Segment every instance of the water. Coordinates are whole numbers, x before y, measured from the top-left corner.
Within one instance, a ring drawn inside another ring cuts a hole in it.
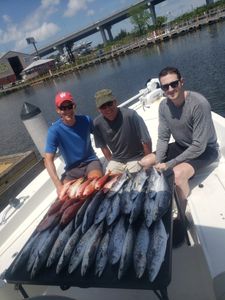
[[[49,125],[58,118],[54,106],[54,97],[57,91],[62,90],[70,90],[74,96],[78,108],[77,112],[83,114],[88,114],[94,118],[98,113],[95,106],[94,95],[97,90],[103,88],[111,88],[120,103],[136,94],[143,87],[149,78],[156,77],[161,69],[168,65],[176,66],[181,72],[185,80],[185,85],[187,89],[195,90],[205,95],[211,104],[212,110],[225,117],[225,86],[224,82],[225,74],[225,23],[218,23],[197,31],[134,53],[100,65],[50,81],[46,83],[34,86],[0,98],[0,125],[1,131],[0,135],[1,139],[0,155],[12,154],[29,150],[34,149],[34,145],[20,118],[20,113],[24,102],[32,103],[40,108]]]

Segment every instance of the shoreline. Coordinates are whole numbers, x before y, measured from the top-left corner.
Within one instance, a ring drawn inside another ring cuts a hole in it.
[[[78,72],[82,70],[105,62],[110,60],[117,59],[122,56],[129,54],[144,48],[153,46],[170,40],[189,33],[197,31],[202,29],[202,27],[209,26],[216,23],[225,21],[225,7],[221,11],[217,11],[211,14],[208,14],[201,17],[197,18],[197,20],[190,20],[183,24],[179,26],[178,25],[173,28],[164,30],[163,32],[157,35],[153,35],[149,36],[141,37],[134,42],[118,47],[114,46],[111,50],[96,58],[82,57],[83,62],[78,64],[77,65],[76,60],[74,64],[65,65],[61,68],[59,68],[52,70],[45,74],[26,81],[22,83],[19,83],[12,87],[7,88],[0,91],[0,97],[17,91],[21,89],[40,84],[42,84],[47,81],[73,72]]]

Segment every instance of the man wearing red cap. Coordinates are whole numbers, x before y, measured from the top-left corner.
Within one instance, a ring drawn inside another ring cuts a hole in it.
[[[102,166],[93,149],[91,144],[90,135],[93,130],[93,123],[89,116],[81,115],[75,115],[76,105],[70,92],[60,92],[56,95],[55,100],[56,110],[60,117],[48,130],[45,152],[45,165],[50,176],[57,190],[59,196],[63,186],[63,183],[67,182],[67,181],[85,176],[89,178],[99,177],[102,176]],[[55,168],[54,159],[58,148],[65,162],[65,172],[62,176],[61,181]]]

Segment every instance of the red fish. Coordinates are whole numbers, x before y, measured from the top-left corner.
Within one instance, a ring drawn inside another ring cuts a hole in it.
[[[78,188],[76,192],[75,198],[78,199],[83,197],[83,193],[85,189],[90,183],[92,180],[90,177],[89,179],[88,179],[81,184]]]
[[[105,193],[107,193],[117,181],[118,179],[122,174],[116,174],[111,176],[113,177],[103,186],[102,191]]]
[[[73,198],[71,199],[71,198],[65,201],[60,209],[60,213],[61,211],[63,213],[69,206],[73,205],[76,201],[77,200]]]
[[[40,232],[46,230],[46,229],[54,227],[59,221],[62,215],[63,214],[59,211],[57,211],[57,212],[53,214],[48,216],[49,215],[45,216],[45,217],[39,224],[36,229],[36,230]]]
[[[86,178],[82,177],[78,179],[75,182],[69,186],[67,193],[70,198],[74,198],[76,194],[76,192],[78,188],[85,179]]]
[[[68,224],[75,216],[77,212],[82,205],[84,201],[82,200],[80,201],[75,203],[70,206],[64,211],[60,220],[60,225],[64,226]]]
[[[95,192],[95,183],[96,183],[98,179],[96,178],[94,178],[89,184],[89,186],[88,184],[84,190],[83,194],[83,198],[85,198],[89,196]]]
[[[65,201],[66,200],[68,196],[67,197],[67,192],[71,184],[73,184],[76,180],[77,179],[69,181],[64,184],[63,183],[63,187],[61,191],[59,196],[59,200]]]
[[[63,201],[57,200],[50,206],[50,207],[47,213],[49,215],[51,215],[57,212],[58,211],[59,211],[63,204]]]
[[[111,171],[110,171],[96,181],[95,186],[95,190],[100,190],[104,185],[107,181],[111,173]]]

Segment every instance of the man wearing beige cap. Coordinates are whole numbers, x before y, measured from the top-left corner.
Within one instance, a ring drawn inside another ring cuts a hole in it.
[[[63,183],[81,177],[93,178],[102,176],[102,166],[93,149],[91,143],[90,135],[93,130],[93,122],[89,116],[81,115],[75,115],[76,104],[73,99],[73,97],[70,92],[65,92],[64,91],[57,93],[55,101],[56,110],[60,117],[48,130],[45,152],[45,165],[50,176],[57,190],[57,193],[60,199],[61,192],[63,187]],[[59,179],[54,163],[54,159],[57,149],[59,149],[65,162],[65,173]]]
[[[122,172],[127,169],[131,172],[135,172],[139,171],[141,167],[137,162],[145,155],[151,153],[152,149],[151,139],[147,128],[143,120],[134,110],[126,108],[119,108],[115,98],[110,89],[103,89],[96,92],[95,97],[97,108],[100,114],[94,121],[94,135],[96,147],[101,149],[108,162],[107,169],[115,173]]]

